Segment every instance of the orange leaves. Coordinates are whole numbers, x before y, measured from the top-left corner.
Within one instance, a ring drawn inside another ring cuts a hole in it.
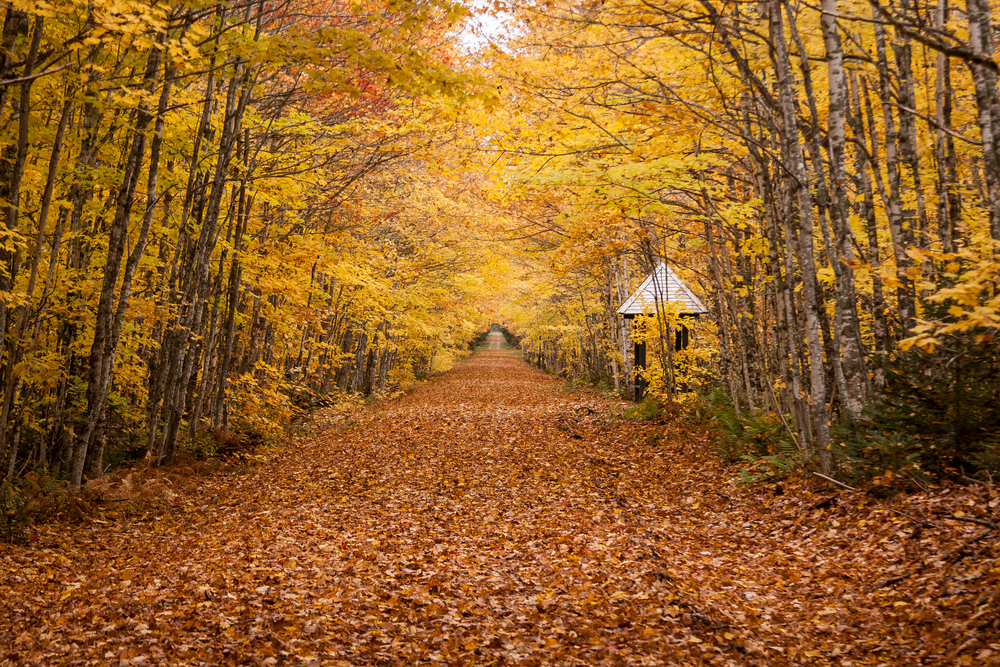
[[[873,505],[859,492],[817,498],[805,482],[785,481],[783,492],[737,486],[712,458],[710,437],[671,426],[650,446],[644,423],[616,418],[623,406],[592,394],[582,397],[560,391],[560,383],[500,350],[488,350],[396,401],[320,413],[313,436],[289,441],[256,471],[215,475],[182,492],[175,507],[145,521],[45,527],[39,544],[0,550],[0,641],[8,661],[65,665],[90,660],[100,664],[629,664],[818,665],[892,660],[892,664],[985,664],[996,649],[996,534],[964,519],[995,521],[1000,492],[985,485],[942,488]]]

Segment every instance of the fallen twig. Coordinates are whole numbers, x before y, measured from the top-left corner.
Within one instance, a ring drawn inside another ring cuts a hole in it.
[[[910,519],[916,523],[922,525],[929,527],[936,527],[935,525],[929,522],[922,520],[917,519],[909,514],[896,510],[889,508],[884,508],[889,511],[906,517]]]
[[[976,524],[984,526],[994,530],[1000,529],[1000,526],[994,523],[984,520],[969,517],[953,515],[947,515],[947,518]]]
[[[904,580],[914,573],[910,573],[900,576],[892,577],[884,580],[876,584],[874,588],[881,588],[895,584],[900,582]]]
[[[717,491],[713,491],[715,494],[726,500],[730,503],[734,502],[731,497],[727,495]]]
[[[824,509],[830,506],[834,502],[835,496],[830,496],[819,501],[810,506],[810,510]]]
[[[966,540],[963,544],[948,552],[941,557],[941,560],[946,560],[957,555],[961,555],[963,551],[974,544],[990,535],[995,529],[990,528]]]
[[[940,556],[935,559],[942,561],[947,561],[956,556],[961,556],[963,551],[969,547],[990,535],[996,527],[992,527],[968,539],[960,545]],[[921,573],[930,567],[930,563],[924,562],[912,571],[899,576],[883,580],[875,584],[872,588],[882,588],[899,582],[907,578]],[[949,518],[966,519],[966,517],[955,517],[953,516]],[[974,523],[980,523],[977,519]]]
[[[841,482],[833,478],[817,472],[813,472],[814,475],[819,477],[825,480],[835,484],[847,490],[852,491],[857,491],[857,489]]]
[[[971,477],[964,475],[962,475],[958,478],[965,482],[986,485],[992,485],[992,481],[981,480]]]

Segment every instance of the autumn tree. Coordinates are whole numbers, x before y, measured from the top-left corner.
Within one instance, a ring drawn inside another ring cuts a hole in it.
[[[884,381],[883,369],[926,315],[925,298],[956,281],[954,250],[960,247],[988,264],[993,253],[992,100],[997,92],[988,7],[830,2],[815,6],[784,2],[723,4],[700,0],[655,5],[628,2],[547,4],[518,7],[524,33],[490,53],[492,71],[506,91],[508,122],[498,139],[516,177],[505,177],[504,188],[550,198],[566,235],[547,231],[552,219],[533,218],[537,230],[553,240],[560,265],[617,272],[627,259],[639,270],[626,277],[626,294],[661,258],[680,268],[712,305],[716,367],[707,377],[726,386],[735,410],[779,416],[795,444],[811,452],[825,472],[832,470],[830,424],[855,422],[873,405]],[[554,343],[566,355],[586,341],[586,315],[550,304],[534,319],[577,328],[577,334]],[[992,292],[969,288],[968,306],[984,306]],[[622,355],[587,372],[620,374]],[[623,338],[609,325],[600,333],[606,346]],[[599,300],[608,287],[593,282],[589,298]],[[606,240],[594,253],[580,238]],[[918,341],[933,347],[930,322]],[[663,374],[664,393],[674,393],[669,373]]]
[[[453,27],[465,10],[447,3],[237,2],[220,4],[80,2],[52,5],[17,1],[4,4],[0,78],[0,147],[5,223],[2,324],[4,408],[0,426],[5,482],[30,466],[67,475],[76,486],[103,473],[105,444],[110,439],[169,463],[183,441],[210,430],[274,431],[312,397],[337,389],[375,393],[450,363],[482,322],[474,307],[450,310],[444,318],[434,303],[442,290],[472,304],[482,288],[481,262],[464,259],[472,246],[441,244],[450,234],[447,222],[429,223],[418,188],[440,188],[441,173],[423,165],[429,147],[446,147],[452,131],[443,107],[479,93],[471,77],[454,69]]]

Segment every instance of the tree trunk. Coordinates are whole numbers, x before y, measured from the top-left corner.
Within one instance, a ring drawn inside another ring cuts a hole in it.
[[[145,132],[153,118],[143,103],[138,109],[137,121],[109,235],[108,256],[95,323],[95,333],[89,360],[89,382],[87,390],[87,416],[75,456],[72,480],[74,488],[80,488],[90,441],[98,424],[104,417],[112,380],[115,358],[135,272],[144,253],[158,195],[158,174],[165,116],[170,97],[173,69],[169,66],[164,69],[163,83],[158,105],[147,179],[147,205],[139,235],[122,271],[121,264],[128,240],[128,225],[144,157],[146,140]],[[144,77],[144,87],[151,92],[157,75],[166,35],[161,33],[154,48],[150,52]],[[122,281],[115,309],[115,289],[120,274]]]
[[[798,134],[798,123],[795,111],[794,92],[791,83],[790,66],[783,29],[781,0],[771,0],[770,11],[771,37],[776,56],[776,71],[784,134],[784,150],[787,168],[792,180],[790,186],[798,196],[799,254],[798,259],[803,278],[802,296],[806,319],[805,326],[810,359],[811,390],[810,395],[811,410],[816,431],[815,449],[823,471],[828,474],[832,469],[832,463],[822,344],[820,340],[819,304],[816,289],[816,271],[814,262],[812,201],[808,188],[808,176]]]
[[[898,154],[899,135],[896,130],[893,113],[892,92],[884,34],[877,8],[873,12],[876,20],[874,27],[876,43],[876,64],[879,75],[879,93],[882,106],[885,131],[885,163],[889,184],[886,209],[892,241],[898,282],[897,297],[899,326],[904,331],[909,331],[915,323],[915,294],[913,284],[908,272],[912,262],[905,251],[912,245],[911,227],[904,219],[902,202],[900,170]],[[873,136],[873,151],[878,144]]]
[[[828,84],[829,89],[828,136],[832,199],[831,214],[836,241],[832,259],[837,280],[837,321],[835,326],[839,335],[840,357],[844,375],[846,394],[843,398],[843,405],[850,421],[859,417],[868,398],[867,383],[867,370],[863,355],[857,311],[854,275],[851,265],[853,261],[853,238],[849,222],[849,205],[847,189],[846,152],[846,117],[849,101],[849,92],[844,65],[844,56],[837,24],[837,0],[822,0],[821,26],[827,54]]]
[[[990,231],[992,239],[1000,241],[1000,144],[1000,99],[996,72],[985,65],[972,61],[968,61],[973,76],[983,156],[983,170],[987,188],[987,202],[990,219]],[[992,35],[991,9],[989,0],[969,0],[967,4],[970,48],[974,54],[990,58],[995,54]],[[1000,245],[996,245],[994,252],[1000,252]]]
[[[858,216],[863,221],[867,237],[867,260],[872,282],[872,324],[875,353],[881,362],[876,365],[874,373],[874,385],[880,389],[884,384],[884,373],[882,369],[889,347],[888,327],[886,321],[886,305],[882,287],[882,282],[879,270],[881,264],[875,200],[872,184],[872,175],[881,178],[877,165],[872,162],[873,148],[869,147],[861,102],[861,95],[857,81],[851,77],[855,100],[854,104],[855,112],[851,114],[852,130],[860,149],[856,153],[856,179],[861,197],[858,208]]]

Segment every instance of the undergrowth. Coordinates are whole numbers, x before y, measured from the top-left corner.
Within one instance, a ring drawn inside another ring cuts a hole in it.
[[[55,518],[82,519],[91,515],[88,502],[73,492],[68,481],[57,479],[47,474],[32,471],[12,483],[7,484],[0,495],[0,539],[9,542],[20,542],[26,539],[31,525],[38,522]]]
[[[934,350],[913,349],[898,354],[881,369],[886,381],[863,415],[850,421],[842,419],[831,424],[832,457],[837,478],[854,485],[864,485],[890,493],[924,488],[927,483],[943,479],[977,479],[991,482],[1000,472],[1000,338],[991,335],[957,336],[941,340]],[[715,386],[687,406],[687,417],[715,429],[717,453],[726,465],[749,464],[740,474],[743,481],[750,482],[788,474],[798,468],[809,470],[816,464],[806,452],[798,452],[780,417],[772,411],[742,409],[738,414],[726,390]],[[653,408],[644,405],[633,409],[638,414]]]
[[[782,479],[809,466],[811,462],[807,452],[801,451],[797,448],[778,415],[763,411],[744,411],[737,413],[728,394],[720,387],[714,387],[687,405],[685,415],[690,420],[712,429],[715,434],[716,453],[726,466],[741,464],[736,478],[743,484],[751,484]]]
[[[675,401],[663,402],[652,396],[648,396],[640,403],[625,410],[623,417],[630,420],[662,423],[676,420],[683,412],[683,406]]]
[[[33,471],[7,485],[0,495],[0,540],[13,543],[22,543],[30,540],[35,525],[55,520],[72,521],[115,520],[143,515],[161,510],[180,495],[181,488],[196,478],[232,469],[243,459],[224,462],[217,459],[199,459],[188,453],[181,452],[172,467],[154,467],[152,459],[144,459],[87,483],[75,494],[69,482],[42,471]]]
[[[717,433],[717,453],[726,465],[731,465],[739,461],[753,460],[788,452],[796,449],[779,417],[771,412],[754,411],[737,413],[728,394],[722,388],[716,387],[693,402],[686,412],[689,418],[711,426]]]
[[[180,490],[190,479],[223,472],[250,473],[266,461],[265,449],[274,444],[268,433],[257,429],[253,423],[237,422],[232,429],[220,428],[194,438],[184,437],[179,442],[174,464],[168,467],[154,465],[153,459],[145,456],[144,437],[110,440],[105,451],[106,474],[83,485],[79,493],[74,493],[63,471],[32,471],[9,482],[0,492],[0,541],[20,543],[31,538],[33,526],[53,520],[85,521],[90,519],[115,520],[148,514],[168,505],[180,494]],[[359,394],[339,394],[331,397],[324,408],[338,415],[347,424],[355,413],[364,408],[366,398]],[[312,432],[314,425],[308,421],[290,423],[285,430],[285,437],[303,436]]]
[[[615,391],[613,378],[608,375],[600,373],[590,373],[588,374],[569,378],[564,381],[563,389],[567,391],[574,391],[581,388],[588,389],[592,389],[606,395],[614,395]]]

